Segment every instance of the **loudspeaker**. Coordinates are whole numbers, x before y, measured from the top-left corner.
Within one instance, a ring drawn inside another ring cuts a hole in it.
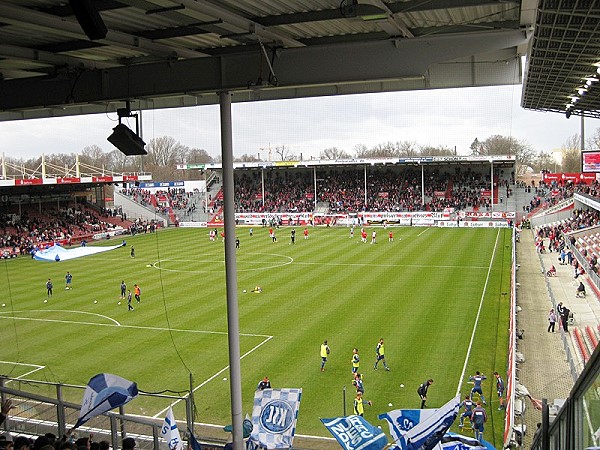
[[[97,9],[96,8],[94,0],[69,0],[69,3],[74,14],[82,29],[90,40],[104,39],[107,34],[107,28]]]
[[[120,124],[113,128],[113,133],[106,139],[127,156],[138,155],[147,155],[147,151],[144,149],[145,143],[142,139],[125,125],[123,124]]]

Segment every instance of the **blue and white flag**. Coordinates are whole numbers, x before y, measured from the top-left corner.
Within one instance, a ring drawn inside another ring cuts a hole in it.
[[[74,427],[78,427],[90,419],[127,403],[138,395],[137,384],[115,375],[103,373],[96,375],[90,379],[83,396],[82,404],[78,420]]]
[[[377,417],[381,420],[387,420],[388,422],[390,434],[395,442],[401,438],[403,434],[413,428],[421,422],[425,420],[435,413],[438,409],[398,409],[381,414]]]
[[[264,390],[255,392],[252,420],[253,429],[250,438],[251,444],[267,449],[291,448],[295,432],[297,419],[301,397],[302,389],[266,389]]]
[[[183,442],[181,441],[181,437],[171,407],[168,408],[167,414],[163,422],[161,429],[161,435],[167,442],[170,450],[181,450],[183,447]]]
[[[485,441],[481,442],[474,438],[449,432],[445,434],[440,443],[440,450],[495,450],[495,448],[489,443]]]
[[[460,396],[458,395],[440,408],[431,413],[427,418],[419,418],[419,422],[405,431],[401,430],[399,438],[394,435],[394,443],[396,448],[403,450],[431,450],[435,448],[454,421],[458,415],[460,400]],[[389,427],[392,428],[392,423]]]
[[[360,416],[353,415],[346,417],[342,417],[327,419],[321,419],[322,422],[345,450],[382,450],[387,444],[387,437],[380,429],[372,425]]]

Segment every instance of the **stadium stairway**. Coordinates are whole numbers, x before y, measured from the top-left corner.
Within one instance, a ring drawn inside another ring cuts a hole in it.
[[[588,292],[587,298],[580,299],[575,297],[576,288],[571,266],[558,266],[558,254],[554,253],[538,255],[535,250],[533,231],[523,229],[520,241],[517,245],[517,263],[519,267],[516,275],[518,284],[517,295],[517,303],[519,311],[517,315],[517,329],[524,330],[523,339],[517,339],[517,351],[523,355],[524,361],[517,366],[517,375],[519,382],[525,386],[534,398],[540,399],[545,398],[551,404],[557,399],[567,398],[574,383],[566,353],[565,342],[575,359],[580,354],[573,339],[574,329],[586,330],[587,325],[595,329],[600,322],[600,304],[594,292]],[[556,302],[561,302],[574,312],[575,322],[569,333],[564,333],[557,325],[555,334],[547,332],[549,310],[553,307],[548,290],[551,289]],[[529,448],[537,425],[541,420],[541,412],[528,405],[524,414],[516,419],[516,424],[524,423],[527,428],[524,438],[524,448]],[[554,264],[558,272],[557,276],[546,280],[545,269],[542,273],[542,264],[547,268]],[[578,369],[582,368],[584,360],[580,361]]]

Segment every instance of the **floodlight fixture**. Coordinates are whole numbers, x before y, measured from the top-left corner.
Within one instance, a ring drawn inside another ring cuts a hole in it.
[[[139,136],[139,129],[138,114],[131,114],[130,100],[126,100],[126,108],[117,109],[117,113],[119,118],[119,124],[113,129],[113,133],[106,139],[110,142],[118,149],[127,156],[140,155],[147,155],[147,151],[144,148],[146,144]],[[120,123],[123,117],[131,117],[135,118],[136,124],[136,132],[134,132],[124,124]]]

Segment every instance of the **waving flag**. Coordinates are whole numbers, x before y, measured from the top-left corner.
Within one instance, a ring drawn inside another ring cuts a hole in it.
[[[183,443],[181,440],[180,434],[175,420],[173,414],[172,409],[170,406],[168,410],[161,429],[161,435],[168,443],[170,450],[181,450],[183,447]]]
[[[377,417],[381,420],[388,420],[389,430],[394,442],[396,442],[401,438],[403,434],[413,428],[421,422],[427,419],[437,411],[436,409],[398,409],[381,414]]]
[[[407,425],[408,431],[399,430],[400,437],[394,436],[396,448],[403,450],[431,450],[435,448],[458,415],[460,400],[460,396],[458,395],[440,408],[430,413],[429,417],[423,419],[419,418],[419,422],[411,427]],[[390,422],[390,430],[393,426]]]
[[[127,403],[138,395],[137,384],[115,375],[103,373],[96,375],[90,379],[85,391],[78,420],[74,427],[78,427],[90,419]]]
[[[448,432],[444,435],[440,443],[441,445],[439,448],[442,450],[496,450],[492,445],[485,441],[481,443],[475,438],[457,434]]]
[[[327,419],[320,419],[325,426],[345,450],[382,450],[387,444],[387,438],[381,430],[367,422],[362,416],[353,415],[346,417],[342,417]]]
[[[252,418],[253,429],[250,438],[250,448],[257,446],[266,449],[291,448],[295,432],[297,418],[301,397],[302,389],[267,389],[263,390],[257,390],[255,394]]]

